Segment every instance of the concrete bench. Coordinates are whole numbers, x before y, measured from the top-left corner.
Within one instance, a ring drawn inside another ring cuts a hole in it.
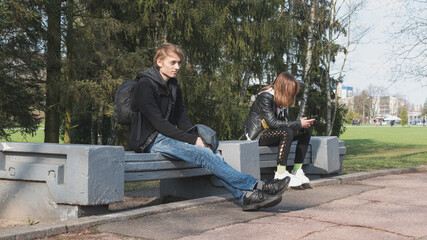
[[[202,167],[191,164],[184,161],[168,158],[160,154],[152,153],[137,153],[129,151],[125,153],[124,163],[125,167],[125,176],[124,178],[125,182],[129,182],[151,180],[157,180],[171,178],[177,178],[210,175],[212,174]]]
[[[221,194],[228,192],[221,188],[217,188],[221,185],[211,178],[208,171],[197,166],[192,165],[180,160],[175,160],[166,158],[161,155],[141,153],[126,153],[126,166],[125,181],[139,180],[160,179],[160,193],[162,197],[167,195],[186,198],[194,198],[217,194]],[[274,169],[277,165],[277,155],[278,147],[258,146],[258,141],[220,141],[219,150],[228,164],[242,173],[250,174],[257,178],[271,178],[268,174],[274,174]],[[307,175],[311,178],[316,178],[322,175],[338,173],[342,171],[342,163],[346,150],[343,141],[339,141],[336,136],[323,136],[321,137],[312,137],[304,161],[304,169]],[[296,145],[296,141],[291,145],[291,150],[287,162],[289,166],[294,164]],[[137,169],[129,164],[136,164],[140,166]],[[143,162],[151,163],[142,166]]]
[[[314,178],[324,175],[339,173],[342,171],[342,167],[343,157],[346,152],[346,148],[344,145],[344,141],[340,141],[336,136],[321,136],[317,137],[312,137],[303,163],[304,172],[308,175],[310,175]],[[277,157],[278,147],[273,147],[261,146],[259,150],[260,158],[260,165],[261,169],[266,168],[273,168],[277,166]],[[287,166],[291,166],[294,165],[296,142],[293,142],[291,148],[287,162]],[[271,169],[262,171],[264,173],[273,171]]]
[[[227,193],[205,168],[193,165],[181,160],[170,159],[158,154],[125,152],[122,146],[110,146],[66,144],[20,143],[0,143],[0,218],[15,219],[36,219],[65,220],[107,211],[108,204],[124,200],[124,182],[151,180],[160,180],[160,190],[161,196],[173,195],[177,197],[192,198]],[[257,141],[220,141],[219,150],[227,163],[240,172],[250,174],[259,179],[261,175],[259,170],[276,166],[277,147],[259,147]],[[305,170],[307,174],[326,174],[340,172],[342,167],[342,157],[345,153],[345,146],[335,137],[313,137],[305,161],[308,165]],[[287,164],[292,165],[295,149],[294,145]]]
[[[227,193],[212,175],[209,171],[204,168],[186,162],[182,160],[171,159],[155,153],[144,153],[126,152],[124,160],[125,170],[125,182],[149,180],[160,180],[160,194],[161,198],[168,196],[187,198],[194,198]],[[258,154],[258,143],[255,141],[220,141],[218,149],[221,153],[225,161],[234,168],[243,173],[250,174],[258,178],[260,177]]]
[[[17,219],[23,219],[27,218],[65,220],[103,211],[108,208],[109,203],[124,200],[124,173],[123,162],[124,152],[123,147],[115,146],[82,145],[74,144],[68,145],[62,144],[0,142],[0,218]]]
[[[202,167],[193,165],[184,161],[166,158],[159,154],[125,152],[122,146],[110,146],[67,144],[21,143],[0,142],[0,214],[0,218],[23,220],[28,217],[39,220],[66,220],[108,211],[108,204],[124,200],[124,182],[151,180],[160,180],[160,191],[162,196],[170,195],[189,198],[225,193],[224,188],[212,185],[211,173]],[[259,167],[257,142],[222,141],[219,148],[226,160],[238,170],[259,177]]]

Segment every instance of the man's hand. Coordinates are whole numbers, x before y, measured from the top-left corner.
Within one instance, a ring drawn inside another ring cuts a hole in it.
[[[301,124],[302,128],[308,128],[312,126],[316,119],[312,118],[314,119],[307,119],[307,117],[303,117],[301,120]]]
[[[195,144],[197,146],[205,147],[205,145],[200,137],[198,137]]]

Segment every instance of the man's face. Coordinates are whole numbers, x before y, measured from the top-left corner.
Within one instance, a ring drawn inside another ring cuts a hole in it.
[[[165,58],[157,60],[157,64],[159,67],[159,71],[163,78],[166,82],[171,78],[172,78],[176,77],[181,65],[181,60],[179,56],[175,53],[171,52]]]

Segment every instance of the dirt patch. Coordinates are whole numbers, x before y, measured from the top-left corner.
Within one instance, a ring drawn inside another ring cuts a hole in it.
[[[0,230],[12,228],[14,228],[26,226],[28,225],[27,222],[21,221],[8,220],[0,219]]]
[[[130,197],[124,196],[124,201],[120,202],[117,202],[109,205],[109,210],[112,211],[117,211],[142,207],[146,207],[160,204],[161,202],[160,198],[158,197]]]
[[[109,211],[116,211],[129,209],[142,207],[146,207],[155,205],[168,203],[187,200],[186,198],[170,196],[166,196],[160,199],[160,192],[158,187],[153,188],[148,188],[141,190],[137,190],[129,191],[125,192],[124,201],[114,203],[109,205]]]
[[[147,189],[129,191],[125,192],[124,201],[120,202],[113,203],[109,205],[109,209],[110,211],[114,211],[130,209],[134,208],[150,206],[159,204],[161,203],[160,198],[160,192],[158,187],[154,188],[145,188]]]

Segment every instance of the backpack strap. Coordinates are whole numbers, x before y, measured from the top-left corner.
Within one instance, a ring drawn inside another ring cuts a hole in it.
[[[139,141],[141,139],[141,135],[142,121],[141,113],[139,112],[137,112],[137,125],[138,123],[137,128],[137,139],[135,140]]]

